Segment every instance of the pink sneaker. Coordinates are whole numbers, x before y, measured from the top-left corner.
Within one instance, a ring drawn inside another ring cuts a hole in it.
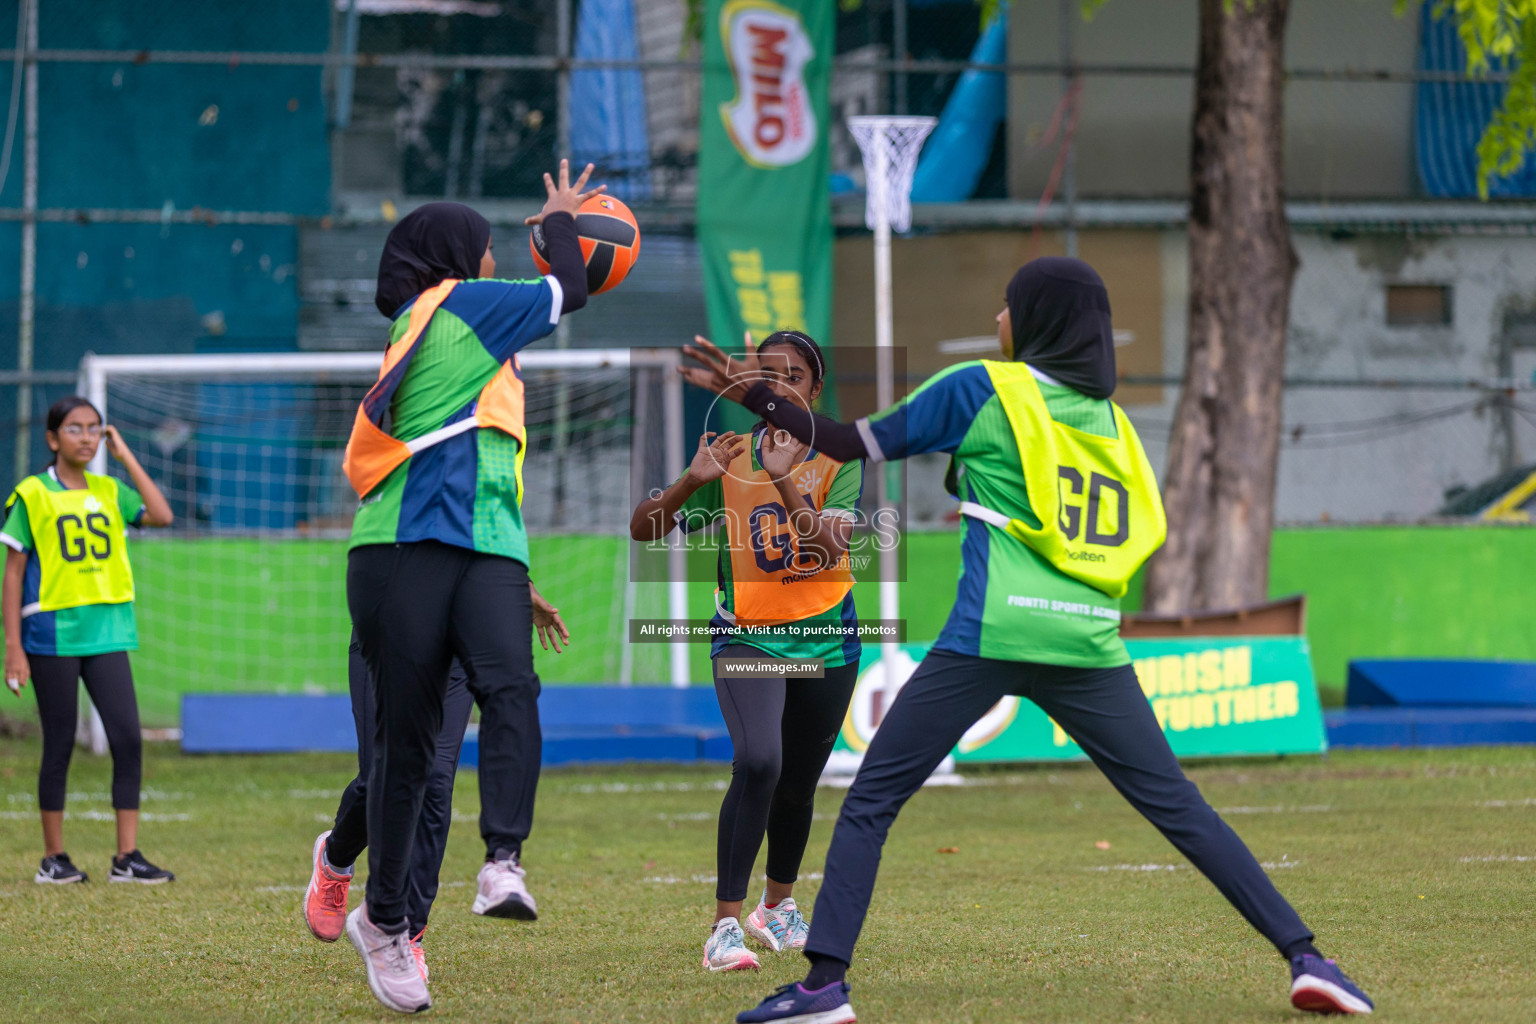
[[[410,940],[411,950],[421,975],[424,984],[429,980],[429,970],[421,941],[424,934],[424,928]]]
[[[303,915],[309,930],[323,942],[337,942],[345,927],[350,882],[352,876],[336,873],[325,864],[323,854],[325,843],[331,833],[328,829],[316,839],[312,851],[312,873],[303,903]]]

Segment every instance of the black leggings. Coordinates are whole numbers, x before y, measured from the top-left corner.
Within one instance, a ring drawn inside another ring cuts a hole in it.
[[[463,666],[453,661],[445,695],[443,725],[437,737],[432,771],[425,791],[408,878],[407,895],[407,917],[414,933],[426,927],[439,885],[439,877],[452,820],[452,798],[459,758],[473,703]],[[366,783],[372,760],[374,705],[371,683],[354,630],[349,653],[349,687],[357,735],[359,772],[342,794],[332,832],[327,842],[326,858],[335,867],[351,866],[367,847]],[[531,826],[532,806],[527,807],[524,831]]]
[[[83,679],[91,700],[100,714],[113,759],[112,804],[116,810],[138,810],[142,775],[142,738],[130,663],[126,650],[84,657],[28,655],[41,722],[43,749],[38,788],[38,804],[40,811],[63,811],[68,771],[75,743],[79,681]]]
[[[1002,698],[1013,694],[1032,700],[1073,738],[1118,791],[1203,873],[1255,929],[1283,951],[1293,943],[1314,937],[1244,844],[1184,775],[1130,666],[1094,669],[993,660],[931,650],[899,694],[871,742],[835,825],[806,952],[850,963],[873,890],[883,845],[897,813],[972,725]]]
[[[373,749],[366,794],[370,878],[366,897],[372,921],[393,931],[407,916],[409,878],[417,829],[442,727],[450,663],[456,656],[466,670],[468,687],[482,711],[479,746],[480,827],[488,855],[520,845],[519,816],[532,806],[543,744],[536,709],[540,685],[532,661],[532,609],[527,568],[517,560],[430,542],[360,546],[349,553],[347,584],[349,609],[374,687]]]
[[[717,900],[729,902],[746,900],[754,863],[766,832],[768,845],[767,876],[776,883],[795,883],[813,820],[815,789],[843,722],[858,677],[857,664],[827,668],[823,679],[785,679],[781,677],[723,677],[717,661],[714,674],[717,697],[733,743],[732,777],[720,810],[717,839]],[[735,643],[722,649],[716,658],[770,658],[763,651]]]

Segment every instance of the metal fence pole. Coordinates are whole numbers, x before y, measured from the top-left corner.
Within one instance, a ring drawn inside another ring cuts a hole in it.
[[[349,127],[354,90],[355,73],[360,21],[360,13],[357,0],[349,0],[346,14],[343,51],[346,60],[339,66],[336,84],[334,122],[336,128],[344,130]]]
[[[1067,127],[1063,143],[1066,147],[1066,157],[1063,169],[1062,194],[1066,212],[1064,235],[1065,252],[1068,257],[1078,257],[1078,237],[1076,224],[1077,188],[1075,173],[1076,158],[1075,131]],[[1062,94],[1069,104],[1080,103],[1080,97],[1072,98],[1078,73],[1073,64],[1073,20],[1077,12],[1077,0],[1060,0],[1059,8],[1060,30],[1060,56],[1063,69]],[[1075,118],[1075,111],[1063,110],[1065,127],[1070,125]]]
[[[571,144],[570,117],[570,77],[569,62],[572,50],[572,0],[558,0],[556,38],[557,54],[561,62],[557,74],[557,158],[569,159]],[[562,376],[556,385],[554,435],[554,484],[556,517],[563,519],[566,494],[567,456],[570,428],[570,394],[568,381]],[[567,320],[563,316],[556,328],[555,347],[562,350],[570,348],[570,331]]]
[[[17,365],[18,373],[25,375],[34,369],[36,267],[36,214],[38,206],[38,0],[24,0],[27,6],[24,59],[25,63],[23,207]],[[28,384],[22,383],[17,390],[15,451],[13,475],[19,482],[27,473],[31,439],[32,391]]]

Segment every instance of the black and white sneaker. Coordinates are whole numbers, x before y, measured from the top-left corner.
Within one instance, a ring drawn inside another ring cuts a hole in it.
[[[146,859],[139,850],[135,849],[129,853],[113,859],[109,876],[109,882],[134,882],[144,884],[161,884],[175,880],[174,874],[153,864]]]
[[[62,852],[56,855],[43,858],[40,863],[40,867],[33,880],[38,884],[62,884],[83,883],[88,881],[88,875],[73,865],[67,853]]]

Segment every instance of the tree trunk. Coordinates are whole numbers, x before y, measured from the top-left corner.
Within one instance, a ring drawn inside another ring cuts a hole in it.
[[[1266,600],[1282,407],[1282,382],[1288,312],[1295,262],[1284,207],[1282,135],[1284,78],[1283,43],[1289,0],[1201,0],[1201,34],[1191,160],[1189,340],[1184,385],[1173,428],[1163,489],[1169,524],[1168,541],[1148,565],[1145,607],[1158,612],[1229,608]]]

